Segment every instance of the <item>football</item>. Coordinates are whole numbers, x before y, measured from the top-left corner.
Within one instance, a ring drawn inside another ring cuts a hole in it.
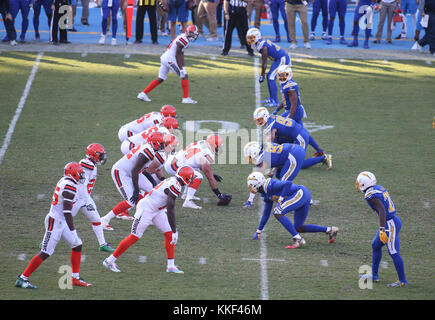
[[[165,0],[158,0],[158,5],[160,9],[164,12],[169,12],[170,10],[169,3]]]
[[[224,198],[223,199],[219,199],[217,203],[218,206],[226,206],[230,203],[232,199],[232,195],[230,194],[224,194]]]

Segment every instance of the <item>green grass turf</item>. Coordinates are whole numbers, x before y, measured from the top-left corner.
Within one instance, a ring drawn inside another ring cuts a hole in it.
[[[224,178],[220,190],[234,194],[231,206],[224,208],[215,206],[216,199],[205,180],[197,194],[209,200],[200,212],[181,208],[182,201],[177,201],[177,220],[180,236],[176,249],[176,264],[185,271],[184,275],[167,274],[163,237],[155,227],[150,227],[139,242],[129,249],[118,261],[121,274],[111,273],[101,265],[107,253],[101,253],[88,219],[82,214],[76,217],[75,224],[84,243],[81,276],[95,285],[90,288],[59,289],[59,266],[69,264],[70,249],[61,241],[54,254],[31,276],[31,282],[39,287],[37,291],[23,290],[14,287],[14,281],[36,252],[44,232],[43,220],[49,209],[52,192],[66,162],[81,160],[88,143],[99,142],[105,146],[108,156],[107,164],[101,167],[94,192],[100,214],[104,215],[121,199],[110,177],[110,168],[121,156],[117,134],[121,125],[165,104],[176,105],[180,123],[190,120],[221,120],[237,122],[241,128],[254,129],[252,114],[255,107],[254,72],[252,59],[236,58],[185,57],[192,97],[200,102],[196,105],[181,105],[180,80],[171,73],[165,83],[150,93],[151,103],[143,103],[135,97],[158,73],[159,57],[89,54],[86,58],[76,54],[46,54],[42,59],[29,95],[0,169],[0,195],[2,206],[0,229],[0,299],[240,299],[261,299],[261,269],[259,259],[261,254],[260,243],[249,239],[256,230],[259,218],[257,198],[254,209],[246,210],[241,206],[247,198],[246,177],[253,168],[246,164],[216,164],[213,169]],[[334,167],[329,172],[319,165],[300,172],[294,183],[307,185],[318,204],[311,207],[307,223],[338,226],[341,230],[335,244],[328,244],[325,234],[307,234],[305,249],[290,251],[283,248],[292,242],[288,234],[272,217],[266,226],[264,234],[268,260],[267,269],[269,299],[435,299],[435,280],[431,273],[435,262],[433,251],[434,233],[434,153],[435,131],[432,127],[435,74],[434,68],[424,62],[357,60],[294,60],[294,77],[301,87],[302,101],[308,113],[307,122],[334,127],[312,133],[321,147],[333,155]],[[371,241],[378,228],[378,219],[366,204],[362,194],[355,191],[354,182],[358,173],[364,170],[374,171],[379,183],[387,187],[402,220],[401,251],[409,284],[408,289],[389,289],[386,284],[396,280],[394,266],[385,248],[383,259],[389,265],[380,271],[381,282],[371,290],[360,290],[358,284],[358,268],[371,263]],[[3,52],[0,56],[0,93],[3,98],[1,106],[0,135],[3,141],[37,54]],[[115,246],[129,234],[131,223],[114,219],[111,224],[116,231],[105,233],[107,241]],[[261,98],[268,96],[266,83],[261,85]],[[220,128],[215,124],[203,124],[214,131]],[[146,263],[139,263],[139,256],[146,256]],[[25,254],[25,260],[17,259],[20,254]]]

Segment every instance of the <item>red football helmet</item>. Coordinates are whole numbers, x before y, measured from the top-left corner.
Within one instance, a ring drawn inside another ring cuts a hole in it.
[[[167,117],[163,119],[162,125],[166,127],[168,130],[177,129],[179,128],[178,120],[172,117]]]
[[[198,29],[195,25],[191,25],[187,27],[185,32],[186,36],[187,37],[189,41],[194,41],[198,38],[199,34]]]
[[[98,165],[103,165],[106,161],[106,155],[104,147],[100,144],[96,143],[91,143],[86,149],[86,156],[92,160],[92,161]]]
[[[79,163],[73,162],[69,162],[64,168],[64,176],[72,178],[75,182],[79,183],[83,183],[85,179],[84,175],[84,171],[82,167]]]
[[[180,167],[177,171],[175,175],[184,185],[188,185],[191,183],[192,183],[194,176],[194,171],[191,167],[187,166],[183,166],[185,167]]]
[[[170,116],[175,118],[176,116],[176,108],[171,105],[163,105],[160,111],[160,112],[164,117],[168,117]]]
[[[162,133],[158,132],[153,132],[148,135],[148,139],[147,141],[153,148],[156,151],[164,149],[164,137]]]
[[[219,135],[215,134],[210,134],[212,135],[207,136],[206,141],[212,150],[216,153],[220,152],[219,151],[219,148],[223,145],[223,141],[221,137]]]

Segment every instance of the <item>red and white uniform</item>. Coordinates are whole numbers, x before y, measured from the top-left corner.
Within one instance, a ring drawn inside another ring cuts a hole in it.
[[[124,125],[119,129],[118,136],[120,141],[122,142],[126,139],[149,128],[158,124],[162,123],[164,116],[159,112],[151,112],[146,114],[140,118],[132,121]]]
[[[184,149],[179,151],[174,155],[170,155],[165,163],[165,169],[167,173],[173,176],[179,168],[185,166],[189,166],[194,170],[195,174],[195,178],[202,179],[202,174],[200,173],[201,167],[204,162],[209,162],[210,164],[214,162],[214,153],[210,149],[207,144],[205,140],[200,140],[202,141],[195,142],[189,145]]]
[[[130,203],[130,199],[134,191],[131,172],[136,163],[139,154],[143,154],[148,160],[142,170],[148,167],[155,158],[163,165],[165,160],[161,153],[155,152],[151,145],[145,143],[137,146],[131,150],[113,165],[111,172],[112,174],[112,178],[118,190],[122,196],[132,207],[136,204]],[[140,191],[149,192],[153,187],[152,183],[142,174],[139,174],[138,179],[138,184]]]
[[[63,203],[65,199],[62,195],[64,191],[74,195],[72,200],[68,199],[65,201],[71,201],[73,205],[73,210],[78,197],[78,190],[80,185],[72,179],[68,177],[62,177],[57,184],[54,191],[50,210],[45,219],[45,233],[43,238],[41,251],[51,256],[53,253],[58,242],[62,239],[72,248],[78,245],[77,243],[73,246],[74,237],[65,220]]]
[[[164,233],[172,230],[171,229],[166,214],[166,207],[168,196],[165,192],[166,189],[176,197],[180,195],[182,186],[178,181],[176,177],[169,177],[155,187],[142,199],[138,203],[136,207],[135,219],[132,225],[131,233],[139,238],[141,237],[148,226],[152,223]]]
[[[160,56],[161,64],[158,77],[165,81],[170,70],[178,76],[180,76],[180,71],[181,67],[179,67],[176,60],[177,44],[180,44],[182,48],[182,53],[189,46],[190,42],[187,37],[183,32],[175,38],[168,47],[166,51]]]
[[[147,143],[148,139],[148,136],[153,132],[159,132],[163,134],[163,135],[168,134],[170,133],[168,129],[162,125],[158,124],[147,129],[128,138],[122,142],[121,147],[121,151],[124,155],[126,154],[132,149],[136,146],[143,143]]]
[[[83,184],[79,184],[78,193],[78,198],[73,208],[72,213],[73,217],[77,215],[78,211],[82,211],[89,219],[93,224],[101,223],[100,215],[99,214],[95,203],[91,196],[97,177],[97,165],[92,161],[88,158],[84,158],[78,163],[84,168],[85,181]]]

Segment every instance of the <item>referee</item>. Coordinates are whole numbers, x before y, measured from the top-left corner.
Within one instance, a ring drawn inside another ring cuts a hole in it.
[[[247,2],[243,0],[224,0],[224,35],[225,37],[223,49],[221,55],[227,56],[231,48],[232,40],[232,36],[234,28],[237,28],[238,35],[242,46],[246,46],[247,51],[249,56],[254,56],[253,49],[247,45],[246,40],[246,36],[248,29],[248,20],[246,6],[247,8]]]

